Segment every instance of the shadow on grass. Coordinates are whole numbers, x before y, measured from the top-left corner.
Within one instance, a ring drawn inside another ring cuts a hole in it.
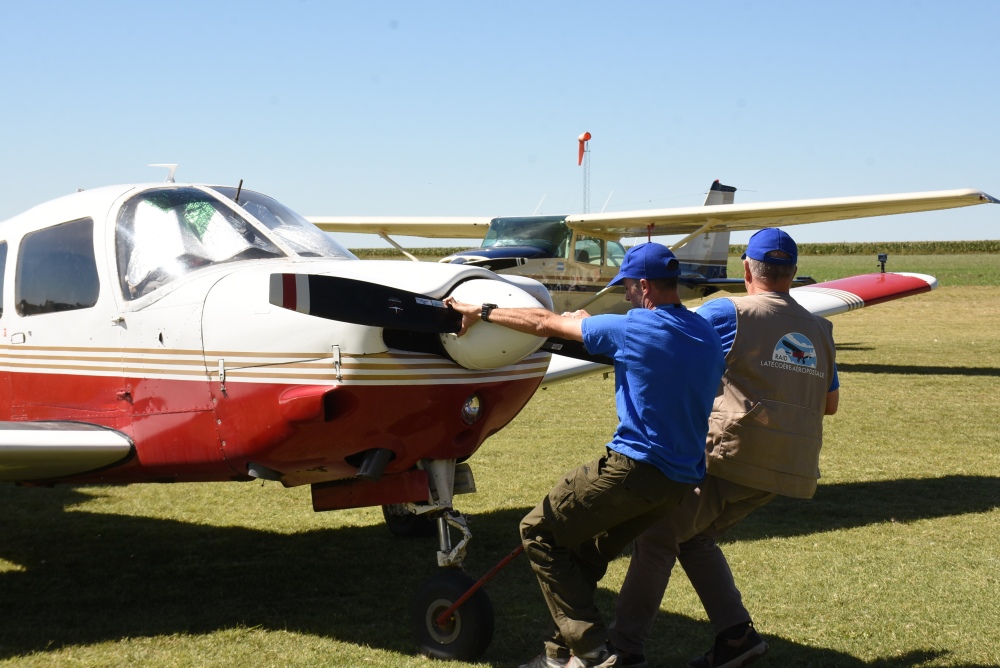
[[[820,485],[813,499],[807,500],[779,497],[758,512],[751,515],[726,535],[725,540],[752,540],[770,537],[787,537],[889,522],[907,522],[973,513],[988,512],[1000,507],[1000,478],[975,476],[954,475],[937,478],[896,480]]]
[[[902,365],[847,363],[837,363],[838,372],[855,373],[911,375],[947,375],[1000,377],[1000,368],[992,367],[936,366]]]
[[[951,652],[944,650],[921,649],[909,651],[902,655],[865,661],[844,653],[824,648],[812,647],[789,641],[780,637],[764,634],[770,650],[755,666],[765,666],[807,668],[914,668],[925,666],[932,661],[946,659]],[[688,660],[703,653],[710,647],[713,637],[707,624],[677,614],[661,614],[657,619],[653,638],[647,646],[647,659],[651,668],[674,668],[685,665]],[[987,664],[949,664],[959,668],[987,668]]]
[[[381,526],[328,529],[289,535],[237,527],[218,527],[158,519],[64,510],[91,498],[87,488],[22,489],[1,485],[0,556],[15,568],[0,574],[0,659],[134,637],[198,634],[236,628],[293,631],[413,656],[416,648],[407,614],[412,594],[436,571],[434,539],[399,540]],[[806,514],[778,500],[745,522],[733,539],[812,532],[897,519],[901,521],[988,510],[1000,503],[1000,478],[953,477],[936,479],[823,486]],[[520,556],[487,586],[496,611],[496,635],[483,660],[495,666],[517,665],[536,653],[548,615],[526,560]],[[474,537],[466,566],[477,578],[517,546],[517,526],[526,509],[501,510],[470,518]],[[846,654],[803,646],[773,638],[772,655],[784,658],[775,665],[901,668],[928,660],[927,653],[866,664]],[[704,622],[668,615],[658,623],[657,637],[670,641],[669,648],[654,646],[660,665],[676,665],[704,650],[712,632]],[[600,590],[601,609],[611,610],[614,593]]]

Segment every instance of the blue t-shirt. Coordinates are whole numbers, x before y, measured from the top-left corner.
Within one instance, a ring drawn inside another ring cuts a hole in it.
[[[730,298],[720,298],[705,303],[696,310],[697,314],[705,318],[714,328],[721,338],[724,355],[728,355],[734,343],[737,329],[737,313],[735,303]],[[831,384],[828,391],[832,391],[839,389],[839,378],[835,363]]]
[[[636,308],[623,315],[598,315],[582,320],[583,342],[589,352],[614,358],[617,414],[620,422],[608,447],[633,459],[654,465],[672,480],[687,483],[698,483],[705,475],[705,446],[709,416],[725,366],[720,340],[708,322],[683,306],[665,305],[653,309]]]

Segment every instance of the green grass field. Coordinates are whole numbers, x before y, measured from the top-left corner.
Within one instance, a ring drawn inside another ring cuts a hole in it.
[[[756,666],[900,668],[934,666],[1000,666],[1000,461],[997,387],[1000,374],[1000,255],[927,256],[890,256],[889,270],[935,273],[942,283],[936,292],[834,317],[842,386],[840,413],[827,419],[820,488],[812,501],[779,499],[737,527],[723,546],[757,625],[772,649]],[[376,509],[315,514],[306,488],[286,489],[271,482],[42,489],[0,486],[0,666],[333,666],[400,667],[442,665],[416,654],[407,613],[410,596],[436,569],[434,539],[393,539]],[[480,493],[458,498],[475,535],[466,567],[478,577],[517,545],[517,522],[561,473],[599,451],[616,425],[612,381],[594,376],[541,391],[509,427],[489,440],[472,460]],[[497,613],[496,635],[480,665],[515,666],[539,652],[538,634],[547,613],[524,557],[519,557],[486,587]],[[712,633],[691,587],[678,569],[664,600],[649,654],[653,666],[674,667],[708,648]],[[800,262],[802,272],[822,280],[876,268],[873,256],[808,256]],[[625,555],[613,564],[598,600],[609,612],[628,563]]]

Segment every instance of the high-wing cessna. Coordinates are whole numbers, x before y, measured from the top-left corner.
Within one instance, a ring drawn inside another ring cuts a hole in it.
[[[167,182],[113,186],[78,192],[37,206],[0,224],[0,480],[26,485],[276,480],[287,486],[310,485],[315,511],[382,505],[388,525],[399,533],[436,527],[439,565],[460,566],[471,534],[453,496],[476,489],[467,459],[520,411],[539,386],[602,367],[599,360],[571,360],[550,352],[571,349],[483,322],[458,339],[461,318],[441,301],[450,294],[465,302],[553,308],[548,290],[528,277],[498,274],[473,264],[389,262],[363,262],[297,214],[275,200],[241,187],[174,183],[172,170]],[[423,652],[443,658],[476,658],[492,637],[492,608],[481,590],[464,600],[471,580],[453,567],[421,589],[414,601],[414,624]],[[799,289],[815,311],[826,314],[932,289],[932,277],[879,274]],[[971,203],[969,193],[941,197],[941,201]]]
[[[734,204],[735,188],[715,181],[708,191],[704,206],[665,209],[566,215],[483,218],[376,217],[314,216],[307,218],[326,232],[375,233],[405,253],[390,234],[433,238],[482,238],[481,248],[460,251],[440,261],[486,267],[501,274],[527,276],[542,282],[550,292],[557,312],[586,308],[590,313],[623,312],[628,306],[621,288],[605,289],[625,254],[621,238],[660,235],[685,235],[670,246],[682,263],[681,296],[685,300],[707,296],[719,290],[743,291],[743,278],[726,278],[729,232],[810,223],[961,207],[998,201],[978,190],[959,190],[746,204]],[[811,283],[811,278],[799,281],[799,285]]]

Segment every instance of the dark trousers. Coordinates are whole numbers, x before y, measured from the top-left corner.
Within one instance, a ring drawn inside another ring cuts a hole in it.
[[[604,575],[608,565],[630,542],[674,508],[695,485],[672,481],[654,466],[636,461],[609,449],[605,455],[568,473],[522,521],[520,527],[522,542],[552,617],[552,625],[544,637],[546,652],[550,657],[567,658],[570,651],[580,655],[601,647],[607,640],[603,619],[594,601],[597,584]]]
[[[627,574],[616,602],[615,618],[609,629],[610,638],[616,647],[632,654],[643,654],[675,562],[679,560],[705,609],[716,634],[741,623],[751,621],[726,559],[715,539],[755,510],[775,498],[774,494],[708,475],[696,489],[684,497],[681,504],[639,536],[636,540]]]

